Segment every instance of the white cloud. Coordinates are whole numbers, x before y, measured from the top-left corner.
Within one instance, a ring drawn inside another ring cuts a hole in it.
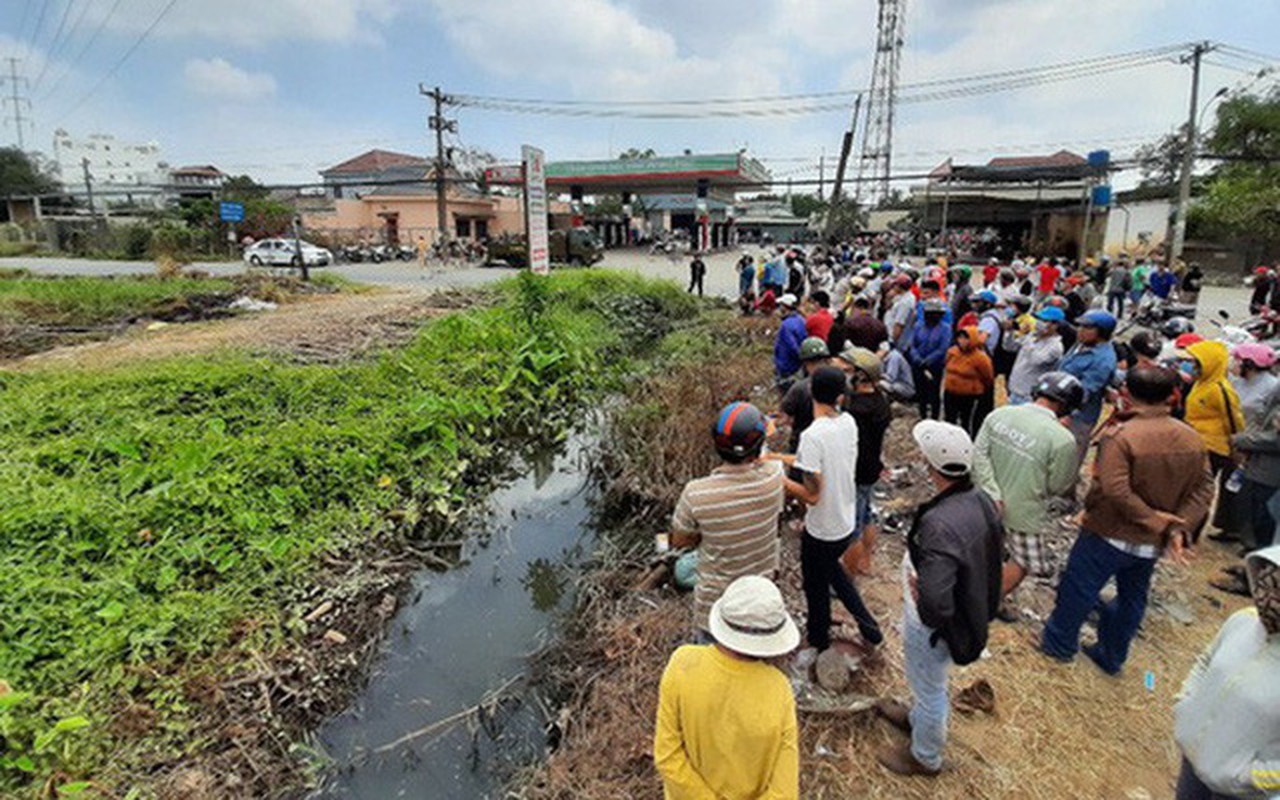
[[[248,102],[267,98],[275,94],[277,86],[274,77],[264,72],[255,73],[239,68],[222,58],[202,59],[189,59],[184,66],[184,77],[187,87],[195,93],[219,99]]]
[[[370,42],[378,40],[377,28],[391,21],[397,13],[401,0],[219,0],[215,10],[209,2],[181,2],[163,21],[153,35],[165,37],[197,36],[238,45],[260,46],[285,41],[316,41],[332,43]],[[156,4],[132,6],[126,3],[108,23],[116,31],[141,32],[151,25],[159,11]],[[95,3],[89,17],[100,21],[112,3]]]
[[[562,88],[559,94],[652,98],[769,93],[778,89],[779,78],[752,55],[730,51],[718,54],[681,52],[675,36],[667,30],[645,22],[630,11],[606,0],[526,0],[517,4],[497,0],[432,0],[451,42],[470,59],[500,77],[531,79]]]

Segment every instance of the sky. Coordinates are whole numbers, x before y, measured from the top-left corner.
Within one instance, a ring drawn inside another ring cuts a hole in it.
[[[866,89],[871,77],[877,10],[876,0],[241,0],[5,0],[0,5],[0,59],[17,58],[21,93],[31,98],[28,149],[51,153],[53,130],[159,142],[170,165],[209,164],[270,183],[318,181],[318,171],[374,147],[430,156],[434,145],[420,83],[453,93],[561,100],[696,100]],[[1223,42],[1279,60],[1280,1],[1250,0],[908,0],[901,62],[902,84],[1038,66],[1199,40]],[[994,155],[1107,149],[1120,156],[1176,127],[1187,116],[1190,68],[1172,59],[1139,69],[997,93],[901,105],[896,115],[893,171],[902,174],[928,170],[950,156],[958,163],[982,163]],[[501,162],[515,162],[523,142],[541,146],[549,159],[610,158],[632,146],[662,153],[746,151],[769,166],[779,183],[816,178],[821,160],[829,178],[851,111],[842,109],[802,115],[673,121],[525,115],[463,107],[450,110],[459,127],[449,143],[490,152]],[[1206,101],[1221,87],[1243,87],[1261,62],[1219,52],[1207,57],[1201,90]],[[0,129],[0,142],[16,142],[14,123]]]

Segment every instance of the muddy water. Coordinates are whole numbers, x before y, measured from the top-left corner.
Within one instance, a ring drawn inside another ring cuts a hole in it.
[[[393,621],[367,688],[350,710],[329,723],[318,734],[319,743],[335,765],[315,798],[499,798],[503,776],[512,766],[538,759],[545,745],[543,711],[518,679],[525,671],[528,654],[545,643],[558,613],[571,603],[573,576],[594,539],[589,529],[583,440],[575,440],[558,455],[551,454],[528,467],[528,474],[494,493],[487,518],[470,526],[464,564],[446,573],[424,572]],[[507,685],[514,697],[492,713],[467,715],[457,723],[380,753],[376,749],[479,705],[493,691]]]

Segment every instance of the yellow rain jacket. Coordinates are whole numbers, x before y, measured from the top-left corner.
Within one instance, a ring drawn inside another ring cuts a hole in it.
[[[1229,353],[1225,344],[1215,341],[1202,341],[1189,346],[1186,351],[1198,361],[1201,372],[1187,396],[1185,421],[1197,431],[1210,452],[1225,456],[1230,454],[1230,436],[1245,430],[1245,422],[1240,399],[1227,378]]]

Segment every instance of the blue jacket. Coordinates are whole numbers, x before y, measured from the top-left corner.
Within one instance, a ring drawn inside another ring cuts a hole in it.
[[[775,373],[780,378],[785,378],[799,371],[801,367],[799,356],[801,344],[808,335],[803,317],[797,313],[793,313],[784,318],[775,339],[774,356]]]
[[[929,370],[939,376],[945,364],[946,353],[951,344],[952,338],[951,327],[944,321],[931,327],[920,321],[913,330],[912,339],[907,355],[908,359],[913,366]]]
[[[947,304],[942,320],[942,324],[949,330],[955,329],[955,318],[951,307]],[[916,317],[915,324],[916,328],[924,327],[924,301],[917,301],[915,308]]]
[[[1074,376],[1081,381],[1086,393],[1084,404],[1073,414],[1073,418],[1084,423],[1095,423],[1100,415],[1106,387],[1110,385],[1117,366],[1115,350],[1109,342],[1102,342],[1095,346],[1086,347],[1077,343],[1064,355],[1057,368]]]

